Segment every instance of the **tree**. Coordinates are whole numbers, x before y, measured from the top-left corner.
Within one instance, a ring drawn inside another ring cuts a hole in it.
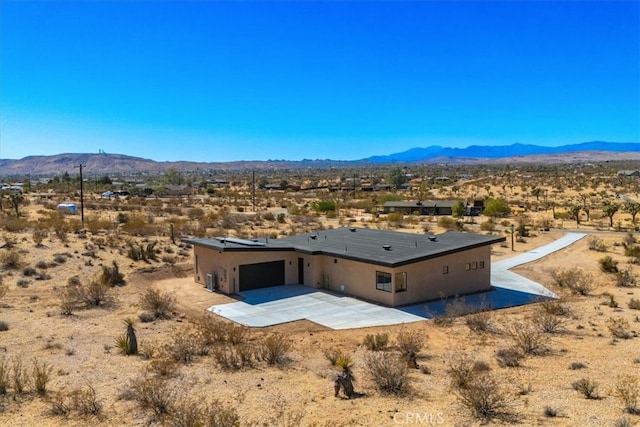
[[[576,220],[576,224],[579,225],[580,223],[580,216],[581,206],[576,204],[574,204],[569,208],[569,212],[572,219]]]
[[[456,218],[463,217],[466,213],[466,207],[463,201],[458,201],[453,205],[452,210],[452,216]]]
[[[609,217],[610,221],[610,227],[613,227],[613,219],[614,215],[618,212],[620,206],[618,204],[610,202],[611,201],[606,201],[603,206],[603,211],[606,216]]]
[[[407,177],[403,170],[399,167],[394,167],[389,173],[389,182],[396,190],[402,186],[402,184],[407,183]]]
[[[20,214],[19,210],[21,205],[26,204],[26,201],[23,194],[21,193],[11,193],[13,194],[9,194],[8,199],[10,206],[12,206],[15,211],[16,215],[17,216],[21,215]]]
[[[508,216],[511,212],[511,210],[506,200],[502,198],[496,198],[494,199],[488,199],[485,204],[485,208],[483,212],[484,215],[492,217],[504,217]]]
[[[184,184],[185,180],[184,175],[180,172],[174,168],[170,168],[165,171],[164,175],[163,180],[166,184],[173,185],[180,185]]]
[[[539,201],[539,197],[541,193],[541,189],[538,187],[534,187],[531,192],[531,193],[535,198],[536,196],[536,201]]]
[[[630,201],[625,202],[625,203],[623,207],[624,211],[630,214],[631,214],[632,220],[632,224],[636,225],[636,217],[640,212],[640,202]]]

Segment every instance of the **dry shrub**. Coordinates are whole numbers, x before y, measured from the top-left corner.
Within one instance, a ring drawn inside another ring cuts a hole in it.
[[[240,418],[238,413],[235,408],[226,406],[218,400],[203,403],[199,400],[183,398],[175,402],[168,423],[172,427],[196,427],[200,426],[219,427],[240,427]]]
[[[130,388],[131,395],[141,409],[152,411],[157,417],[162,417],[171,413],[176,401],[176,391],[163,378],[155,377],[139,377],[132,381]]]
[[[469,315],[465,317],[465,323],[470,330],[477,333],[489,332],[494,331],[495,328],[491,320],[491,313],[488,311],[484,311]]]
[[[532,320],[534,324],[543,332],[547,333],[552,334],[560,332],[563,328],[564,323],[564,319],[558,316],[545,312],[540,312],[535,315]]]
[[[640,299],[635,298],[631,298],[629,302],[628,301],[628,306],[630,309],[639,310],[640,310]]]
[[[41,396],[47,394],[47,385],[49,381],[52,370],[52,366],[44,362],[40,363],[37,359],[33,359],[33,363],[32,376],[34,384],[35,391]]]
[[[383,350],[387,347],[389,339],[388,334],[384,333],[377,334],[367,334],[363,340],[363,345],[369,350],[374,351],[378,351]]]
[[[258,350],[261,360],[265,361],[270,365],[282,365],[287,363],[290,359],[289,354],[291,347],[291,342],[281,334],[275,333],[263,339],[258,348]]]
[[[30,377],[29,372],[24,365],[21,356],[16,356],[13,360],[11,372],[11,381],[13,389],[16,394],[20,394],[24,392],[27,385],[30,381]]]
[[[371,352],[364,355],[364,370],[370,377],[379,391],[385,394],[402,395],[408,391],[408,372],[406,362],[394,354],[381,352]]]
[[[6,270],[16,270],[20,269],[23,263],[22,256],[16,249],[12,249],[5,252],[0,252],[0,265]]]
[[[255,347],[249,344],[245,344],[233,345],[226,343],[213,348],[213,357],[221,368],[229,370],[238,370],[245,367],[253,367],[258,357]]]
[[[625,319],[621,317],[611,317],[605,322],[609,330],[614,337],[622,339],[629,339],[633,337],[633,333],[630,331],[630,327],[629,322]]]
[[[170,342],[165,347],[166,352],[173,360],[184,364],[188,364],[192,362],[196,356],[206,355],[208,353],[208,349],[202,345],[201,341],[193,330],[189,330],[187,331],[178,331],[174,333]]]
[[[336,363],[339,357],[343,354],[342,351],[336,348],[332,348],[330,349],[323,349],[323,356],[330,362],[332,366],[336,366]]]
[[[170,318],[175,307],[175,298],[171,294],[162,292],[156,289],[149,289],[142,295],[140,303],[141,308],[151,313],[157,319],[163,319]]]
[[[567,287],[572,293],[582,295],[588,295],[593,289],[593,279],[591,275],[576,267],[571,267],[571,268],[553,271],[552,276],[555,282],[558,287]]]
[[[0,360],[0,395],[5,395],[8,391],[11,382],[10,375],[10,368],[9,364],[3,356]]]
[[[147,368],[148,371],[154,375],[166,378],[170,378],[174,376],[178,371],[180,367],[178,363],[174,360],[168,357],[162,357],[156,360],[152,360]]]
[[[506,419],[510,417],[508,410],[509,404],[507,396],[501,389],[495,379],[489,375],[481,375],[473,377],[464,387],[456,389],[455,394],[463,406],[468,409],[473,417],[483,421],[488,421],[494,419]]]
[[[632,288],[638,286],[638,282],[637,278],[630,269],[626,269],[621,271],[616,274],[616,285],[619,287]]]
[[[629,375],[619,378],[614,391],[615,396],[620,399],[624,407],[625,412],[636,415],[640,415],[640,385],[637,377]]]
[[[84,303],[89,306],[102,306],[107,305],[113,301],[111,293],[111,286],[107,283],[97,280],[91,280],[89,284],[80,286],[74,288],[70,287],[68,288],[73,294],[74,290],[76,299]]]
[[[114,259],[112,262],[112,266],[103,266],[102,270],[102,274],[100,276],[100,282],[112,287],[117,285],[121,285],[125,284],[124,275],[119,271],[119,267],[116,261]]]
[[[50,408],[48,413],[53,416],[60,416],[67,417],[71,411],[71,406],[67,398],[67,393],[63,390],[54,393],[49,399]]]
[[[426,340],[426,337],[418,331],[408,331],[403,328],[398,334],[396,339],[398,347],[404,356],[411,353],[416,354],[420,352],[424,345]]]
[[[544,335],[542,331],[530,323],[525,323],[519,322],[509,329],[509,333],[514,342],[514,346],[519,349],[522,353],[532,355],[542,355],[548,352],[547,344],[548,340],[547,336]]]
[[[513,347],[509,347],[496,350],[496,358],[500,367],[516,367],[520,366],[521,362],[524,357],[523,353],[517,348]]]
[[[79,414],[83,416],[97,416],[101,414],[103,407],[102,401],[98,399],[95,389],[91,385],[87,385],[86,387],[74,390],[71,394],[72,408],[78,411]]]
[[[541,308],[545,313],[557,316],[571,316],[571,311],[568,305],[557,299],[548,299],[540,303]]]
[[[455,389],[467,387],[467,384],[481,372],[489,370],[489,365],[483,361],[478,361],[470,355],[464,354],[456,354],[449,357],[447,362],[448,368],[448,373],[451,378],[451,386]]]
[[[579,380],[572,383],[572,388],[582,394],[585,398],[590,399],[599,399],[598,388],[598,383],[587,378],[583,378]]]

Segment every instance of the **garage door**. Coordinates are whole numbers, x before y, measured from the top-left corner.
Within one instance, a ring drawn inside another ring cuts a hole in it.
[[[285,276],[284,271],[285,267],[284,260],[279,261],[241,265],[239,267],[239,281],[240,283],[239,290],[243,291],[281,285],[285,284]]]

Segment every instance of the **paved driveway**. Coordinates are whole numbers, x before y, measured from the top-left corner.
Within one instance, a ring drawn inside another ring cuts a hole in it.
[[[213,306],[208,309],[213,312],[243,325],[254,327],[262,327],[306,319],[333,329],[347,329],[399,324],[418,321],[443,314],[449,301],[437,301],[396,308],[384,307],[339,294],[300,285],[287,285],[242,292],[243,301]],[[586,236],[584,233],[569,233],[556,241],[523,254],[492,264],[491,279],[494,290],[460,298],[468,305],[488,307],[495,309],[517,306],[557,296],[541,285],[508,270],[516,266],[534,261],[571,244]]]

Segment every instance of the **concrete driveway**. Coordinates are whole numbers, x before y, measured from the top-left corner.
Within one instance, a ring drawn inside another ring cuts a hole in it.
[[[418,321],[442,315],[451,300],[430,302],[397,308],[384,307],[339,294],[300,285],[286,285],[242,292],[243,301],[213,306],[208,310],[238,323],[251,327],[262,327],[305,319],[333,329],[347,329],[399,324]],[[534,261],[570,245],[587,235],[583,233],[569,233],[554,242],[517,256],[497,262],[492,263],[491,279],[494,289],[487,292],[471,295],[461,298],[466,305],[496,309],[516,306],[538,301],[545,298],[555,298],[555,294],[537,283],[514,273],[508,270],[519,265]]]

